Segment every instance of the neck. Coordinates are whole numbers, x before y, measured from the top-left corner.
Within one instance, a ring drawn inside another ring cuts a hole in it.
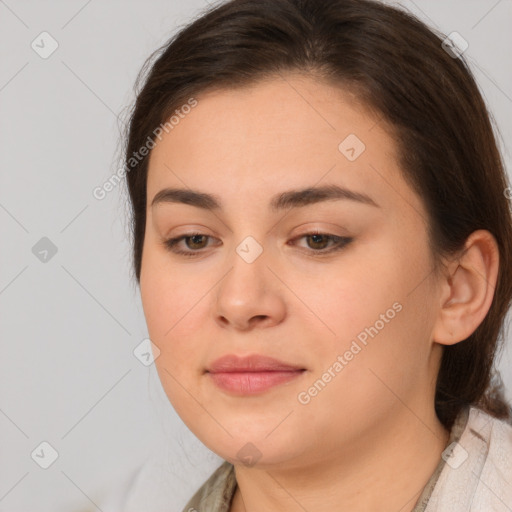
[[[396,409],[386,422],[380,421],[360,439],[338,449],[331,447],[316,460],[294,460],[293,465],[287,462],[270,466],[263,469],[235,465],[235,472],[238,485],[232,503],[231,512],[257,512],[263,510],[270,512],[300,512],[323,509],[369,512],[387,510],[396,510],[402,512],[411,512],[430,477],[435,470],[448,443],[449,433],[439,421],[433,410],[419,414],[398,403]]]

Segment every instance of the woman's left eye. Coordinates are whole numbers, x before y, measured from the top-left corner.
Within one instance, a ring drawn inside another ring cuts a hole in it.
[[[326,233],[316,232],[311,232],[300,236],[292,240],[292,242],[305,238],[308,239],[311,252],[317,255],[321,255],[334,252],[340,250],[350,243],[353,239],[349,237],[338,236]],[[205,240],[213,237],[199,233],[192,233],[178,237],[169,239],[164,241],[166,248],[176,254],[192,257],[200,255],[200,251],[205,248]],[[187,250],[179,249],[178,244],[183,240],[190,249],[190,244],[197,250]],[[330,241],[331,247],[327,247]]]
[[[318,232],[311,232],[313,233],[308,233],[299,237],[294,240],[298,240],[305,238],[312,242],[313,246],[309,245],[313,248],[320,249],[313,251],[322,254],[334,252],[341,249],[350,243],[353,239],[349,237],[336,236],[331,234]],[[326,248],[326,245],[331,242],[330,248]]]

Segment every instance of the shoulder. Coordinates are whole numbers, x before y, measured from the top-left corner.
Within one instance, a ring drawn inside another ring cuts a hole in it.
[[[474,420],[470,426],[470,431],[475,437],[482,430],[484,434],[485,443],[481,443],[481,458],[484,462],[481,466],[481,472],[478,477],[478,483],[472,510],[507,511],[512,510],[512,425],[502,420],[497,419],[480,410],[475,408]]]
[[[509,512],[512,508],[512,425],[502,420],[497,419],[473,405],[469,410],[468,420],[459,440],[449,445],[443,453],[443,458],[446,462],[433,491],[425,512],[434,512],[448,510],[452,512]]]
[[[213,473],[191,498],[183,510],[183,512],[196,512],[200,510],[207,510],[210,512],[229,512],[231,501],[236,489],[236,479],[233,465],[225,460]]]

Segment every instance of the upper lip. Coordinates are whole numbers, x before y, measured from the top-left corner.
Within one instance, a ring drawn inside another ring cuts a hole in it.
[[[213,362],[210,366],[205,369],[209,373],[232,372],[251,372],[274,371],[291,371],[304,370],[304,368],[293,364],[289,364],[267,356],[259,355],[258,354],[240,357],[233,354],[229,354],[219,358]]]

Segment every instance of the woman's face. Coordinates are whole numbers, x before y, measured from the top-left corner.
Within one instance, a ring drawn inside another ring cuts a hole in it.
[[[150,338],[161,351],[155,362],[164,389],[172,405],[193,433],[208,447],[226,460],[265,464],[312,462],[349,453],[378,436],[379,428],[433,411],[434,387],[441,347],[431,341],[439,300],[428,244],[425,206],[400,175],[394,144],[383,123],[342,90],[291,73],[283,79],[261,82],[254,87],[228,91],[213,91],[197,97],[198,104],[158,141],[150,156],[147,189],[147,220],[140,281],[142,300]],[[212,374],[213,362],[224,355],[261,355],[274,358],[301,371]],[[219,205],[214,208],[212,199],[179,201],[186,195],[158,194],[166,188],[212,195]],[[343,193],[299,193],[303,189],[330,187],[347,190]],[[170,247],[164,241],[189,235]]]

